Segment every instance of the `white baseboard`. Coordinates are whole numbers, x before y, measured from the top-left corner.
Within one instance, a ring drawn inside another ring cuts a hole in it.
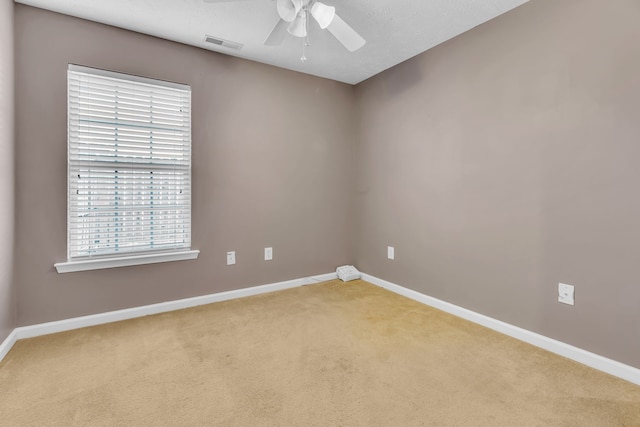
[[[455,305],[403,287],[367,274],[362,274],[362,279],[366,281],[393,292],[467,320],[494,330],[517,339],[578,362],[590,367],[639,385],[640,385],[640,369],[610,359],[530,331],[489,317]]]
[[[196,297],[143,306],[51,322],[15,328],[0,345],[0,361],[6,356],[17,340],[140,317],[218,302],[272,292],[317,283],[338,278],[336,272],[320,275]],[[363,273],[361,279],[401,295],[481,325],[604,372],[631,382],[640,385],[640,369],[604,357],[550,338],[489,317],[403,287],[376,277]]]
[[[15,328],[1,344],[0,342],[0,361],[3,361],[2,360],[11,349],[18,339],[15,330]]]
[[[17,340],[66,331],[145,316],[229,300],[303,286],[337,278],[336,272],[280,282],[253,287],[166,302],[114,311],[22,327],[17,327],[0,345],[0,362],[13,346]]]

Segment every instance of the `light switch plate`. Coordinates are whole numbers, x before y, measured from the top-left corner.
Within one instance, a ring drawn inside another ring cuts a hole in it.
[[[570,305],[574,305],[574,286],[569,284],[559,283],[558,286],[558,302]]]
[[[273,248],[271,247],[266,247],[264,250],[264,260],[272,260],[273,258]]]
[[[395,251],[394,247],[390,246],[388,246],[387,256],[389,260],[394,260],[395,256]]]

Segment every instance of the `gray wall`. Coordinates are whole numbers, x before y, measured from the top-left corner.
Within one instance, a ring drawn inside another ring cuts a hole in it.
[[[15,327],[15,297],[13,285],[14,201],[14,125],[13,66],[13,0],[0,0],[0,344]]]
[[[354,134],[354,90],[352,86],[287,71],[17,4],[15,16],[17,144],[16,155],[16,282],[18,293],[18,325],[26,325],[332,272],[337,265],[351,261],[348,250],[350,238],[349,184]],[[197,260],[58,275],[52,264],[66,259],[66,64],[72,63],[191,84],[193,95],[193,247],[202,251]],[[226,266],[227,250],[237,251],[237,265]],[[263,248],[274,247],[274,261],[263,261]]]
[[[358,123],[355,252],[356,265],[364,271],[418,291],[640,368],[640,284],[639,279],[640,221],[640,1],[620,0],[604,4],[601,0],[535,0],[363,83],[356,88]],[[576,285],[576,306],[557,303],[557,282]],[[396,247],[396,261],[386,260],[386,246]]]

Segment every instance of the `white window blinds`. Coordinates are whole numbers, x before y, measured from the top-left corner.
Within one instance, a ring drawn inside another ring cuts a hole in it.
[[[68,72],[68,260],[123,254],[142,253],[190,248],[191,240],[191,91],[189,86],[70,65]]]

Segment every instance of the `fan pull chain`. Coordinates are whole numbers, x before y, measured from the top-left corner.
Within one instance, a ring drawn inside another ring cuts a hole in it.
[[[307,37],[303,38],[302,51],[302,55],[300,59],[303,63],[307,61],[307,58],[305,54],[306,48],[308,46],[307,43],[306,38]]]
[[[305,35],[303,38],[302,54],[301,58],[300,58],[303,63],[307,61],[307,58],[305,54],[306,50],[307,49],[305,48],[310,46],[308,29],[310,28],[309,25],[309,14],[308,5],[305,9],[306,13],[305,12],[306,26],[307,32],[306,30]]]

